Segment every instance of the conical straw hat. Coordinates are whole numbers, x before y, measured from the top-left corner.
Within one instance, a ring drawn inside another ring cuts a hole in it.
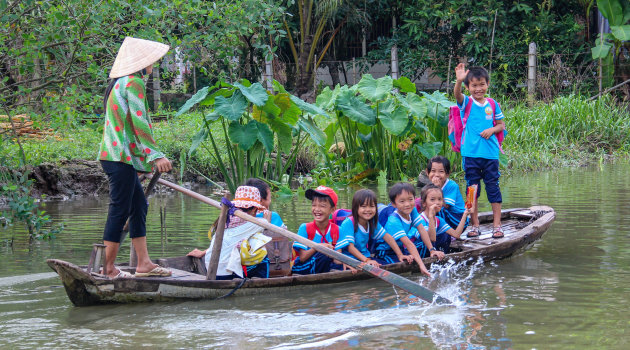
[[[126,37],[123,42],[119,50],[109,75],[110,78],[119,78],[139,71],[153,64],[165,55],[169,51],[169,46],[158,42],[130,37]]]

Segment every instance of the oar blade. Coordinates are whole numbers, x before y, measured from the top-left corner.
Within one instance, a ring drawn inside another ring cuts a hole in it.
[[[421,285],[401,276],[375,266],[366,265],[361,267],[362,270],[391,284],[398,287],[423,300],[431,303],[435,300],[439,304],[451,304],[451,301],[438,295],[429,289]]]

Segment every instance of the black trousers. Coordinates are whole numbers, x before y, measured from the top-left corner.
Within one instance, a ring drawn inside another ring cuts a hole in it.
[[[116,242],[120,243],[122,239],[123,228],[128,218],[129,220],[129,230],[131,238],[143,237],[146,236],[146,218],[148,207],[148,203],[146,199],[140,182],[137,175],[137,171],[131,165],[120,162],[106,161],[100,161],[101,165],[109,180],[109,187],[110,199],[108,215],[105,227],[103,239],[106,241]]]

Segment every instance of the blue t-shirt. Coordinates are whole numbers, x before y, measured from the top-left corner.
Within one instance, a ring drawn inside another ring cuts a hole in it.
[[[441,210],[446,210],[450,212],[453,212],[461,215],[465,210],[465,203],[457,183],[451,179],[447,179],[445,183],[442,188],[444,203],[450,207],[448,209],[444,208]]]
[[[325,233],[319,231],[319,228],[316,229],[315,235],[312,240],[313,242],[318,243],[328,243],[333,244],[333,239],[331,233],[331,228],[336,224],[330,222],[327,228]],[[299,228],[297,234],[307,239],[309,239],[306,227],[307,225],[306,223],[302,223]],[[303,244],[297,241],[293,241],[293,249],[301,249],[306,250],[311,249]],[[337,247],[334,248],[337,249]]]
[[[283,227],[284,225],[283,221],[279,215],[278,213],[272,211],[270,223],[278,227]],[[259,212],[256,214],[256,218],[263,218],[263,212]]]
[[[452,228],[445,220],[441,220],[439,219],[441,218],[437,217],[435,218],[436,222],[436,236],[442,234],[446,234],[446,232]],[[420,216],[420,222],[423,227],[428,231],[429,229],[429,220],[425,213],[423,212]]]
[[[400,242],[400,238],[411,235],[414,237],[420,235],[415,227],[420,223],[420,216],[416,208],[414,207],[410,215],[410,220],[405,220],[399,215],[397,210],[390,215],[384,228],[386,232],[390,234],[394,238],[402,251],[402,242]],[[391,247],[382,239],[378,239],[376,245],[376,250],[391,250]]]
[[[364,256],[369,258],[371,256],[368,245],[369,239],[369,226],[367,229],[358,224],[356,232],[354,229],[354,222],[351,217],[347,217],[342,223],[340,227],[339,241],[335,247],[337,249],[342,248],[342,252],[349,257],[357,258],[346,249],[351,242]],[[374,232],[373,237],[374,240],[382,239],[386,233],[383,227],[377,223],[377,226]]]
[[[466,157],[492,159],[499,159],[499,154],[500,150],[498,140],[494,134],[488,139],[482,138],[481,132],[494,126],[493,123],[492,108],[489,101],[486,99],[485,104],[482,105],[464,94],[464,100],[462,104],[457,104],[461,112],[462,121],[463,123],[464,112],[467,104],[472,103],[469,116],[462,136],[461,156]],[[498,103],[495,103],[496,108],[494,118],[494,120],[500,120],[504,118],[503,114]]]

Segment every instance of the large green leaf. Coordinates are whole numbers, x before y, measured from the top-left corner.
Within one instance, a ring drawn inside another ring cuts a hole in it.
[[[385,76],[379,79],[375,79],[369,74],[365,74],[357,85],[358,90],[362,96],[371,101],[379,101],[384,99],[391,91],[393,87],[393,79],[389,76]]]
[[[247,124],[243,125],[235,121],[230,123],[228,130],[228,135],[231,142],[236,144],[242,149],[246,151],[249,150],[258,139],[258,129],[256,124],[257,122],[253,121]]]
[[[235,121],[239,119],[243,114],[246,110],[248,104],[242,93],[239,91],[235,91],[231,97],[227,98],[220,96],[217,97],[215,103],[215,111],[222,116],[231,121]]]
[[[266,124],[264,124],[254,121],[250,121],[250,123],[255,123],[257,130],[257,137],[263,145],[267,151],[267,153],[271,153],[273,150],[273,145],[274,137],[273,133]]]
[[[326,144],[326,134],[318,128],[310,117],[300,117],[297,126],[310,135],[311,139],[319,146],[322,146]]]
[[[252,84],[251,86],[247,87],[237,82],[233,85],[238,88],[248,101],[258,106],[263,106],[267,101],[269,96],[267,92],[263,86],[259,83]]]
[[[290,99],[290,94],[286,93],[278,93],[274,98],[274,104],[280,108],[282,115],[282,120],[288,124],[295,125],[301,112],[300,108]]]
[[[379,119],[383,125],[384,128],[394,135],[399,136],[404,132],[406,128],[409,123],[409,118],[405,109],[399,106],[394,109],[392,113],[387,113],[379,114]]]
[[[215,104],[215,100],[217,96],[221,96],[228,97],[232,95],[235,90],[233,87],[228,87],[226,88],[221,88],[210,94],[203,100],[198,104],[201,106],[210,106]],[[218,82],[217,84],[214,85],[218,85]]]
[[[598,41],[596,46],[592,48],[591,47],[592,54],[592,58],[595,59],[605,58],[609,53],[611,48],[613,46],[605,42],[601,42],[601,46],[599,41]]]
[[[195,105],[205,99],[209,91],[209,87],[205,87],[198,91],[198,92],[185,102],[185,103],[176,114],[176,116],[179,116],[187,112]]]
[[[375,111],[370,107],[361,101],[354,95],[352,91],[347,90],[339,94],[336,101],[337,109],[352,120],[356,122],[371,126],[371,125],[375,125],[376,119]]]
[[[327,117],[329,117],[327,113],[321,108],[316,105],[308,103],[297,97],[293,95],[289,96],[293,103],[304,112],[308,113],[314,116],[317,115],[321,115]]]
[[[620,0],[604,0],[597,0],[597,7],[602,14],[609,22],[610,26],[616,26],[623,25],[624,13]],[[622,2],[627,0],[621,0]]]
[[[630,41],[630,25],[621,25],[617,26],[611,26],[611,32],[615,37],[617,40],[624,41]]]
[[[427,106],[424,100],[414,93],[408,93],[405,97],[400,99],[401,104],[408,109],[411,114],[417,118],[424,118],[427,113]]]
[[[428,142],[421,145],[418,144],[414,145],[420,152],[420,153],[428,159],[430,159],[435,156],[439,153],[442,147],[442,142],[434,142],[430,143]]]
[[[192,139],[192,143],[188,152],[188,157],[190,157],[195,154],[196,150],[202,142],[206,140],[208,136],[208,132],[207,128],[203,127]]]
[[[393,85],[400,90],[400,92],[410,93],[411,92],[415,93],[416,91],[416,86],[409,78],[405,77],[400,78],[393,81]]]
[[[335,136],[337,131],[338,125],[338,123],[330,123],[324,130],[324,131],[326,135],[326,141],[325,145],[324,145],[326,149],[329,149],[332,144],[335,143]]]
[[[274,132],[276,133],[278,141],[278,145],[280,150],[285,153],[290,153],[293,144],[292,135],[292,130],[291,126],[284,123],[276,119],[270,121],[269,125]]]
[[[425,98],[446,108],[448,108],[454,105],[455,105],[455,103],[449,100],[447,96],[443,93],[437,90],[432,93],[434,94],[429,94],[425,92],[421,92]]]

